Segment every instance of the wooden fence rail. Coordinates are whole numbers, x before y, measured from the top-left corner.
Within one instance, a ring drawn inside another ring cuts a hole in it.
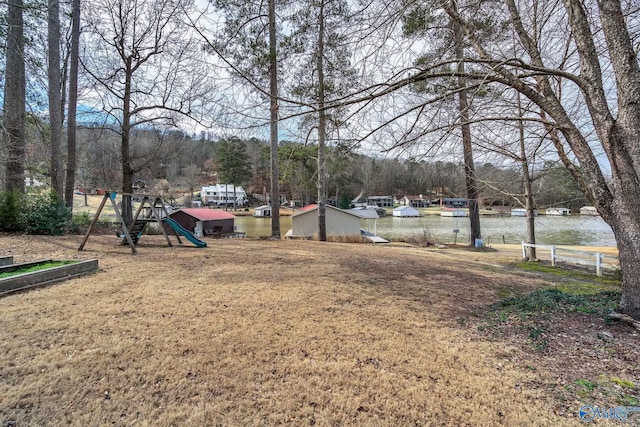
[[[528,247],[533,247],[537,249],[546,250],[550,250],[550,261],[552,266],[556,266],[557,261],[562,261],[574,264],[595,267],[597,276],[602,276],[604,269],[616,270],[619,269],[619,261],[617,256],[588,251],[575,250],[551,245],[539,245],[522,242],[522,246],[523,258],[528,257],[526,252]]]

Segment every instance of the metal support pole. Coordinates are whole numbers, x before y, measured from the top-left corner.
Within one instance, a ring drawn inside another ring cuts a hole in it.
[[[554,268],[556,264],[556,248],[555,246],[551,246],[551,264]]]

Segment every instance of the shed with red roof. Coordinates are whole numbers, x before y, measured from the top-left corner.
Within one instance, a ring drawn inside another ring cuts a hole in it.
[[[184,228],[192,232],[196,235],[220,235],[234,232],[234,224],[235,216],[229,212],[219,209],[197,208],[183,208],[171,213],[170,217],[180,224]]]

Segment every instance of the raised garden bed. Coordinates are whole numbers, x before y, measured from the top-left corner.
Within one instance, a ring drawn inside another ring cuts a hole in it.
[[[98,267],[98,260],[74,261],[54,261],[49,259],[26,263],[6,265],[0,267],[0,295],[21,290],[47,285],[66,280],[97,271]]]
[[[53,266],[50,264],[54,261],[51,259],[44,259],[40,260],[14,264],[12,263],[0,266],[0,278],[4,278],[10,275],[15,275],[21,273],[25,273],[33,271],[40,269],[44,269],[48,266]]]

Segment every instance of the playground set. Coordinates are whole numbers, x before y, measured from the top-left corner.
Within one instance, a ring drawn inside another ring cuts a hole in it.
[[[112,191],[106,191],[104,197],[87,229],[83,240],[77,251],[82,251],[94,227],[97,222],[104,207],[109,200],[114,210],[116,217],[122,228],[122,232],[118,233],[118,237],[122,238],[121,245],[129,245],[134,255],[136,252],[136,246],[143,234],[149,223],[157,223],[167,242],[168,246],[173,247],[171,240],[164,225],[168,225],[174,233],[179,245],[183,244],[179,236],[183,236],[198,248],[203,248],[207,247],[207,243],[199,239],[175,221],[170,218],[164,201],[161,196],[157,196],[143,195],[140,203],[133,217],[132,223],[128,225],[121,214],[116,199],[117,193]]]

